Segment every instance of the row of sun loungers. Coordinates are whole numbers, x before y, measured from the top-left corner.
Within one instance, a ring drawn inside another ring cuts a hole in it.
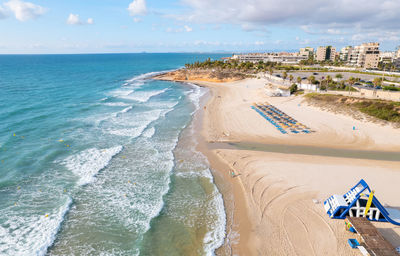
[[[251,108],[258,112],[262,116],[279,130],[283,134],[287,134],[290,132],[295,134],[302,133],[311,133],[311,129],[304,125],[272,105],[265,103],[267,104],[254,104]]]

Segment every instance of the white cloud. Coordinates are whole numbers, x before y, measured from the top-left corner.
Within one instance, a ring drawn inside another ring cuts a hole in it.
[[[141,22],[141,19],[137,17],[134,17],[133,20],[135,23]]]
[[[326,30],[327,34],[332,34],[337,35],[341,34],[341,31],[337,29],[333,29],[331,28]]]
[[[133,2],[129,4],[128,10],[130,15],[130,16],[145,15],[147,12],[146,1],[144,0],[133,0]]]
[[[91,25],[95,23],[94,22],[93,18],[88,18],[86,22],[81,21],[78,14],[74,14],[70,13],[68,17],[66,22],[70,25],[85,25],[87,24]]]
[[[337,0],[333,1],[319,0],[296,1],[294,0],[243,0],[239,1],[235,0],[180,0],[183,5],[187,7],[182,13],[167,16],[181,21],[202,23],[221,24],[234,24],[242,27],[243,30],[250,31],[258,30],[273,25],[282,25],[288,27],[297,27],[304,26],[303,30],[318,34],[325,34],[336,35],[343,34],[344,29],[355,34],[357,28],[363,31],[369,29],[373,29],[383,31],[398,31],[400,28],[400,0]]]
[[[67,19],[67,24],[72,25],[80,25],[81,23],[80,18],[79,20],[79,15],[75,14],[73,14],[71,13]]]
[[[34,19],[42,15],[46,12],[46,8],[34,4],[29,2],[25,2],[20,0],[12,0],[5,3],[4,2],[4,6],[10,10],[12,12],[13,12],[16,18],[17,19],[21,21],[26,21],[30,19]]]
[[[187,25],[182,26],[184,27],[174,28],[168,27],[166,30],[166,32],[171,33],[175,33],[188,32],[192,32],[193,30],[192,28]]]

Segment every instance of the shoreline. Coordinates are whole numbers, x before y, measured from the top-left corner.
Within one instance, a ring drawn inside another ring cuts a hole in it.
[[[209,93],[202,103],[194,118],[199,139],[198,150],[208,158],[217,185],[223,195],[227,215],[232,214],[231,223],[227,220],[227,236],[223,247],[230,243],[232,247],[232,254],[243,255],[306,255],[323,253],[329,255],[355,255],[346,246],[346,239],[351,237],[343,228],[343,222],[329,219],[320,203],[332,194],[345,192],[361,178],[365,178],[382,193],[381,200],[393,206],[400,206],[400,200],[392,194],[387,183],[394,186],[393,181],[400,178],[400,164],[384,158],[380,159],[360,158],[356,156],[347,159],[343,154],[327,156],[323,154],[297,154],[293,152],[256,150],[251,148],[218,147],[218,143],[257,143],[261,145],[270,144],[281,146],[324,148],[331,150],[344,150],[380,152],[400,153],[400,133],[392,127],[353,119],[351,116],[329,112],[304,104],[301,97],[273,98],[265,96],[263,81],[255,79],[246,79],[239,81],[220,83],[192,80],[177,81],[209,88]],[[255,112],[250,109],[252,102],[266,102],[270,103],[308,125],[317,132],[304,135],[281,135]],[[383,230],[391,230],[383,234],[395,246],[400,246],[400,242],[395,239],[400,233],[400,229],[395,229],[386,223],[373,223]],[[230,241],[231,230],[239,235],[238,239]],[[227,170],[234,170],[236,176],[232,179]],[[226,204],[229,198],[233,198],[232,206]],[[351,131],[352,126],[361,127],[356,131]],[[312,228],[313,232],[309,232],[304,226]],[[221,248],[215,252],[219,255]],[[265,237],[269,238],[266,244]]]
[[[196,131],[200,131],[196,137],[198,143],[196,149],[204,155],[208,159],[215,183],[223,197],[227,223],[226,224],[226,235],[224,243],[221,247],[216,250],[216,255],[226,255],[227,250],[229,255],[254,255],[254,254],[247,245],[247,240],[250,235],[252,227],[247,210],[247,206],[244,210],[240,207],[247,204],[244,194],[244,188],[238,179],[226,182],[231,178],[228,173],[230,166],[222,161],[208,148],[206,138],[204,132],[204,107],[208,107],[211,102],[214,98],[214,91],[207,87],[208,91],[202,98],[200,102],[200,109],[194,114],[193,123]],[[194,83],[196,86],[205,87],[205,86]]]

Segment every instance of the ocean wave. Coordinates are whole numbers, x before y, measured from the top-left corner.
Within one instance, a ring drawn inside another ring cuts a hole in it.
[[[132,111],[133,106],[130,106],[126,108],[119,112],[122,113],[126,113],[130,111],[131,109]]]
[[[151,72],[145,73],[134,77],[130,79],[125,82],[124,86],[135,84],[135,85],[143,83],[143,80],[145,80],[154,76],[164,74],[175,70],[175,69],[173,70],[167,70],[163,71]]]
[[[142,137],[143,136],[147,138],[149,138],[153,137],[154,133],[155,135],[155,128],[153,127],[151,127],[147,129],[142,133]]]
[[[208,207],[215,210],[216,214],[216,218],[214,222],[214,228],[208,232],[207,232],[203,240],[204,246],[204,250],[207,256],[211,256],[215,255],[215,250],[219,248],[223,245],[226,234],[226,217],[225,208],[223,200],[222,195],[219,191],[216,185],[214,183],[214,190],[215,190],[214,194],[213,199]]]
[[[200,100],[203,95],[205,95],[205,94],[207,90],[194,84],[190,83],[187,83],[193,87],[193,89],[188,95],[190,100],[192,101],[196,108],[196,110],[198,110],[200,105]]]
[[[179,104],[179,101],[156,101],[158,102],[153,102],[148,104],[149,106],[160,109],[166,109],[164,108],[171,109],[175,107],[175,106]]]
[[[112,128],[105,129],[105,132],[111,134],[119,136],[124,136],[134,138],[139,137],[151,123],[161,118],[167,116],[165,115],[174,109],[172,108],[168,109],[157,109],[145,112],[137,113],[136,117],[130,117],[127,119],[121,119],[115,118],[113,122],[114,124]],[[125,127],[122,128],[115,128],[121,125]]]
[[[67,157],[62,163],[70,170],[79,177],[78,185],[85,185],[93,182],[97,173],[108,165],[112,158],[123,149],[122,145],[102,150],[95,148],[88,149],[83,151],[78,154]]]
[[[117,97],[126,96],[134,92],[134,90],[132,89],[124,89],[118,88],[120,89],[115,89],[107,93],[109,95],[113,97]]]
[[[146,127],[147,126],[142,126],[133,128],[128,128],[113,130],[107,130],[107,133],[114,135],[121,136],[130,137],[135,138],[141,135],[143,131]]]
[[[120,107],[129,106],[131,105],[126,103],[120,102],[112,102],[108,103],[105,103],[102,105],[114,107]]]
[[[46,254],[49,247],[54,243],[55,239],[67,212],[68,212],[72,203],[72,199],[68,197],[65,203],[58,209],[54,209],[51,213],[27,217],[17,216],[7,216],[8,218],[7,222],[0,226],[0,251],[0,255],[34,255],[41,256]]]
[[[133,92],[127,95],[122,95],[118,96],[119,98],[136,101],[141,103],[145,103],[146,102],[152,97],[156,96],[165,92],[169,89],[167,88],[161,90],[143,91],[139,91]]]

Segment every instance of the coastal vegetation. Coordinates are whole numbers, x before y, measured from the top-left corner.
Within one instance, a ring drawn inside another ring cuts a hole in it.
[[[309,93],[304,96],[309,102],[316,103],[321,103],[330,105],[336,108],[343,107],[347,107],[361,112],[367,115],[378,119],[395,123],[400,125],[400,102],[389,101],[385,100],[365,99],[358,98],[332,94]]]
[[[214,60],[208,59],[202,63],[197,61],[193,63],[184,64],[186,69],[213,69],[234,70],[249,73],[266,72],[272,74],[275,70],[279,70],[288,72],[295,71],[311,72],[315,71],[324,72],[338,72],[335,70],[329,69],[323,65],[330,64],[326,62],[309,64],[308,62],[300,62],[299,65],[292,65],[273,62],[263,62],[261,61],[256,63],[250,62],[240,62],[236,60],[231,59],[223,61],[224,60]],[[381,76],[382,74],[371,72],[367,72],[356,70],[342,70],[339,72],[348,73],[361,74]],[[400,78],[400,75],[391,74],[387,74],[384,76],[394,78]],[[335,66],[334,64],[329,66]],[[316,66],[314,65],[319,64]]]

